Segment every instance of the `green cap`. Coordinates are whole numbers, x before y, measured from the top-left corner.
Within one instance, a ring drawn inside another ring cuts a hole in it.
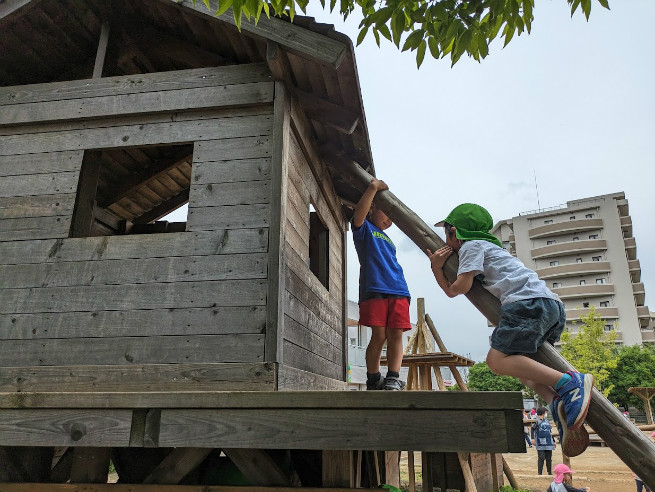
[[[436,228],[442,226],[446,223],[453,225],[456,229],[456,238],[463,240],[486,240],[502,248],[502,244],[499,239],[489,232],[493,226],[493,219],[487,210],[483,207],[479,205],[470,203],[465,203],[455,207],[445,219],[435,224]]]

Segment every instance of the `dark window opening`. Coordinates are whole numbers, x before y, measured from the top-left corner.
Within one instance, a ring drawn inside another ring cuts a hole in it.
[[[313,207],[310,207],[310,226],[309,249],[309,268],[325,288],[329,290],[329,231],[320,218],[317,212],[313,211]]]
[[[160,219],[188,203],[191,179],[193,144],[181,145],[130,147],[115,149],[85,151],[79,180],[70,236],[74,237],[181,232],[186,230],[186,221],[172,222]]]

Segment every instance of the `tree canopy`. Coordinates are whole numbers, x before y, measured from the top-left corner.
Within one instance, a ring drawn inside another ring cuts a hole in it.
[[[628,388],[633,387],[655,387],[655,348],[651,347],[634,345],[636,346],[624,346],[619,350],[616,362],[616,367],[609,372],[608,382],[612,387],[608,396],[610,400],[625,407],[632,406],[639,408],[643,408],[643,400],[628,392]]]
[[[339,12],[345,19],[355,11],[360,11],[363,17],[360,26],[357,44],[361,43],[370,32],[379,46],[382,38],[390,41],[403,51],[416,51],[417,66],[422,65],[427,51],[436,59],[450,56],[453,66],[464,53],[478,61],[485,58],[489,51],[489,44],[500,34],[506,46],[514,37],[525,32],[530,33],[533,19],[534,0],[387,0],[383,1],[369,0],[339,0]],[[310,0],[271,0],[267,2],[260,0],[218,0],[217,16],[232,8],[237,27],[240,27],[242,16],[257,23],[263,11],[266,15],[289,16],[292,21],[297,9],[305,12]],[[579,8],[589,20],[593,0],[567,0],[572,16]],[[332,12],[337,6],[337,0],[329,0],[329,8]],[[596,0],[600,5],[609,9],[608,0]],[[209,10],[214,1],[202,0]],[[323,9],[328,5],[326,0],[320,0]]]
[[[594,378],[594,386],[607,397],[612,388],[612,383],[608,381],[610,371],[616,367],[616,355],[614,350],[616,337],[616,331],[605,332],[605,321],[597,315],[593,306],[587,314],[580,317],[580,328],[576,336],[572,336],[568,331],[562,332],[561,340],[562,344],[561,353],[578,371],[593,374]]]
[[[478,391],[521,391],[526,396],[533,396],[534,392],[522,384],[519,379],[508,376],[501,376],[497,375],[490,370],[486,362],[479,362],[472,366],[469,370],[468,389]]]

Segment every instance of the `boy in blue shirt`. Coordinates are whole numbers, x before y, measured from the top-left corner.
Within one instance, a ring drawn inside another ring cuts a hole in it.
[[[572,371],[562,373],[530,358],[544,342],[556,343],[565,326],[566,318],[563,304],[536,274],[503,248],[499,240],[489,232],[494,223],[487,210],[476,204],[465,203],[455,208],[445,220],[434,225],[445,227],[446,245],[433,253],[427,249],[433,274],[439,285],[450,298],[467,293],[471,288],[474,278],[479,278],[483,286],[501,301],[501,314],[499,322],[491,337],[491,346],[486,361],[490,369],[496,374],[516,377],[539,394],[544,400],[552,405],[553,418],[557,424],[564,453],[568,456],[576,456],[586,449],[589,439],[583,425],[591,398],[593,375]],[[459,254],[458,278],[452,283],[447,280],[442,269],[448,257],[455,252]]]
[[[371,327],[372,335],[366,350],[367,380],[367,390],[403,390],[405,386],[399,375],[403,355],[402,332],[411,329],[409,310],[410,294],[401,268],[396,257],[396,250],[392,241],[383,231],[391,226],[392,222],[387,215],[372,203],[377,191],[389,189],[384,181],[373,178],[357,204],[352,221],[353,237],[355,246],[360,263],[359,300],[360,324]],[[380,376],[380,359],[385,340],[387,344],[387,361],[388,371],[385,379]]]

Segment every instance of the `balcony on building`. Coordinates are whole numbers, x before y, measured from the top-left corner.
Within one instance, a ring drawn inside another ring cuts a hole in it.
[[[637,253],[636,250],[636,243],[635,238],[631,237],[632,238],[624,238],[624,242],[626,253],[628,260],[636,260]]]
[[[579,285],[555,288],[549,287],[552,291],[559,296],[561,300],[568,299],[591,297],[600,297],[614,294],[615,290],[613,284],[605,283],[607,284],[599,284]]]
[[[635,300],[637,306],[643,306],[643,305],[645,301],[645,291],[644,284],[640,282],[632,284],[632,287]]]
[[[576,262],[546,267],[536,270],[536,272],[541,279],[546,279],[593,274],[610,272],[611,270],[609,262],[590,261],[579,263]]]
[[[532,257],[534,259],[553,257],[561,256],[571,254],[589,252],[602,251],[607,249],[607,242],[603,239],[594,239],[590,240],[568,241],[536,248],[531,251]]]
[[[639,260],[629,260],[628,263],[629,272],[633,283],[638,283],[641,279],[641,271],[640,264]]]
[[[599,318],[606,320],[613,319],[618,319],[618,308],[612,307],[598,307],[594,309],[596,314]],[[567,322],[576,321],[580,321],[580,316],[585,316],[589,314],[590,308],[575,308],[571,309],[566,309],[566,318]]]
[[[640,328],[646,328],[650,325],[651,317],[648,306],[637,306],[637,314],[639,322]]]
[[[631,216],[624,216],[620,217],[621,227],[621,228],[624,234],[624,237],[632,237],[632,223]]]
[[[595,219],[582,219],[559,222],[538,226],[529,230],[529,235],[530,239],[536,239],[576,232],[581,232],[602,229],[603,227],[603,223],[602,219],[599,218]]]
[[[626,199],[618,199],[620,200],[616,200],[617,207],[619,211],[619,216],[622,217],[627,216],[629,215],[629,211],[628,200]]]
[[[642,339],[642,343],[647,344],[655,344],[655,333],[652,329],[648,329],[646,330],[642,330],[641,333]]]

